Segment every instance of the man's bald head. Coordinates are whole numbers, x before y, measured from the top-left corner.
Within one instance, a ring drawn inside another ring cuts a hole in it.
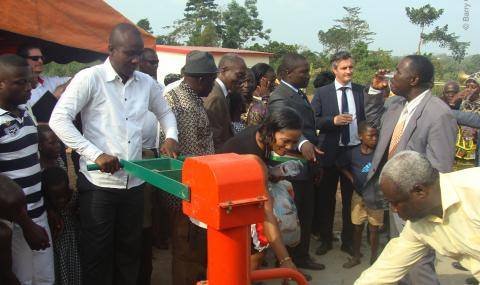
[[[234,93],[240,90],[241,84],[245,78],[247,68],[244,59],[238,55],[233,53],[225,54],[220,60],[219,65],[219,73],[218,77],[225,85],[228,91]]]
[[[451,92],[458,93],[460,91],[460,87],[458,82],[450,80],[451,81],[446,82],[444,86],[443,92]]]
[[[109,45],[113,47],[117,47],[122,46],[125,44],[125,39],[127,35],[131,35],[137,37],[141,40],[141,34],[139,30],[134,25],[127,23],[121,23],[117,25],[112,29],[112,30],[109,37]]]
[[[144,47],[143,41],[140,32],[134,25],[126,23],[122,23],[115,26],[110,34],[109,45],[109,59],[114,69],[122,79],[124,83],[131,77],[138,66]]]

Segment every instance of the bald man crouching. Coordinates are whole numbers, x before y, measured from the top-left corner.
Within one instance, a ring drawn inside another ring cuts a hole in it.
[[[380,176],[380,187],[387,201],[391,204],[392,210],[407,222],[399,237],[391,240],[375,263],[356,280],[355,285],[370,285],[393,284],[402,278],[412,266],[433,248],[437,253],[457,260],[478,279],[480,279],[480,207],[480,185],[478,181],[480,174],[480,167],[472,168],[447,174],[439,173],[431,164],[425,156],[413,151],[401,151],[386,163]]]

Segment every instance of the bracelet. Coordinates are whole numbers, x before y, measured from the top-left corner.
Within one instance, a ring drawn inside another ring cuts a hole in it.
[[[279,265],[283,265],[285,262],[290,261],[292,260],[290,256],[288,256],[284,258],[280,261],[279,260]]]

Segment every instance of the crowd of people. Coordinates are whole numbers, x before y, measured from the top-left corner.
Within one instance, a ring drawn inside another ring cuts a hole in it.
[[[17,54],[0,55],[0,284],[151,284],[153,246],[172,251],[171,284],[190,285],[207,278],[207,251],[206,224],[182,214],[181,199],[157,189],[123,170],[119,161],[178,156],[201,156],[225,153],[256,155],[268,170],[268,183],[265,192],[269,198],[264,205],[265,221],[251,226],[251,270],[265,266],[266,253],[270,248],[276,260],[275,265],[300,271],[308,281],[313,278],[305,270],[324,270],[327,265],[317,259],[332,249],[336,238],[333,232],[337,191],[340,187],[342,212],[341,250],[351,256],[342,266],[348,270],[362,262],[361,248],[364,226],[368,223],[369,267],[354,284],[440,284],[434,266],[435,252],[457,259],[456,267],[471,271],[473,285],[480,277],[479,214],[476,205],[480,200],[479,174],[480,72],[469,76],[463,89],[458,82],[448,81],[439,97],[432,93],[434,68],[427,56],[407,55],[398,64],[391,80],[387,69],[378,70],[368,87],[352,82],[355,66],[355,59],[346,51],[336,52],[331,59],[331,70],[316,75],[313,97],[304,93],[310,82],[310,63],[301,54],[289,53],[284,55],[277,70],[263,62],[248,68],[243,57],[233,53],[224,55],[217,64],[210,52],[190,51],[180,73],[165,76],[165,86],[157,81],[157,70],[162,68],[155,51],[144,47],[140,33],[134,25],[118,24],[110,33],[108,57],[103,63],[81,70],[72,78],[42,76],[44,59],[41,47],[29,44],[20,47]],[[382,251],[378,241],[382,231],[392,239]],[[87,164],[97,164],[100,171],[87,171]],[[321,241],[318,248],[311,248],[311,238]],[[278,156],[289,156],[289,161],[279,163]],[[287,212],[295,218],[287,220]]]

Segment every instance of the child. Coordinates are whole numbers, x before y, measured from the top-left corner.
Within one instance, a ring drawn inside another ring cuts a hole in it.
[[[382,208],[377,209],[376,203],[370,203],[362,197],[364,193],[364,186],[371,164],[378,137],[376,128],[365,121],[359,124],[358,129],[359,137],[361,141],[361,145],[353,148],[345,154],[347,156],[339,161],[340,170],[348,179],[352,181],[355,190],[352,197],[352,210],[351,217],[354,228],[354,253],[353,258],[349,259],[343,266],[345,268],[350,268],[360,264],[360,260],[361,256],[360,249],[364,224],[367,220],[369,225],[371,253],[370,264],[373,264],[378,255],[378,230],[383,224],[383,218],[384,212]]]
[[[51,167],[57,166],[62,168],[66,170],[65,164],[60,155],[61,151],[61,146],[60,141],[53,131],[52,131],[48,125],[44,124],[39,124],[37,127],[39,139],[39,143],[40,161],[41,168],[44,169]]]
[[[80,264],[78,246],[78,227],[76,219],[77,199],[76,193],[69,188],[68,177],[66,171],[59,167],[55,166],[44,169],[42,173],[42,189],[45,196],[50,226],[52,230],[55,268],[56,276],[56,284],[60,285],[64,284],[73,285],[80,284]]]

